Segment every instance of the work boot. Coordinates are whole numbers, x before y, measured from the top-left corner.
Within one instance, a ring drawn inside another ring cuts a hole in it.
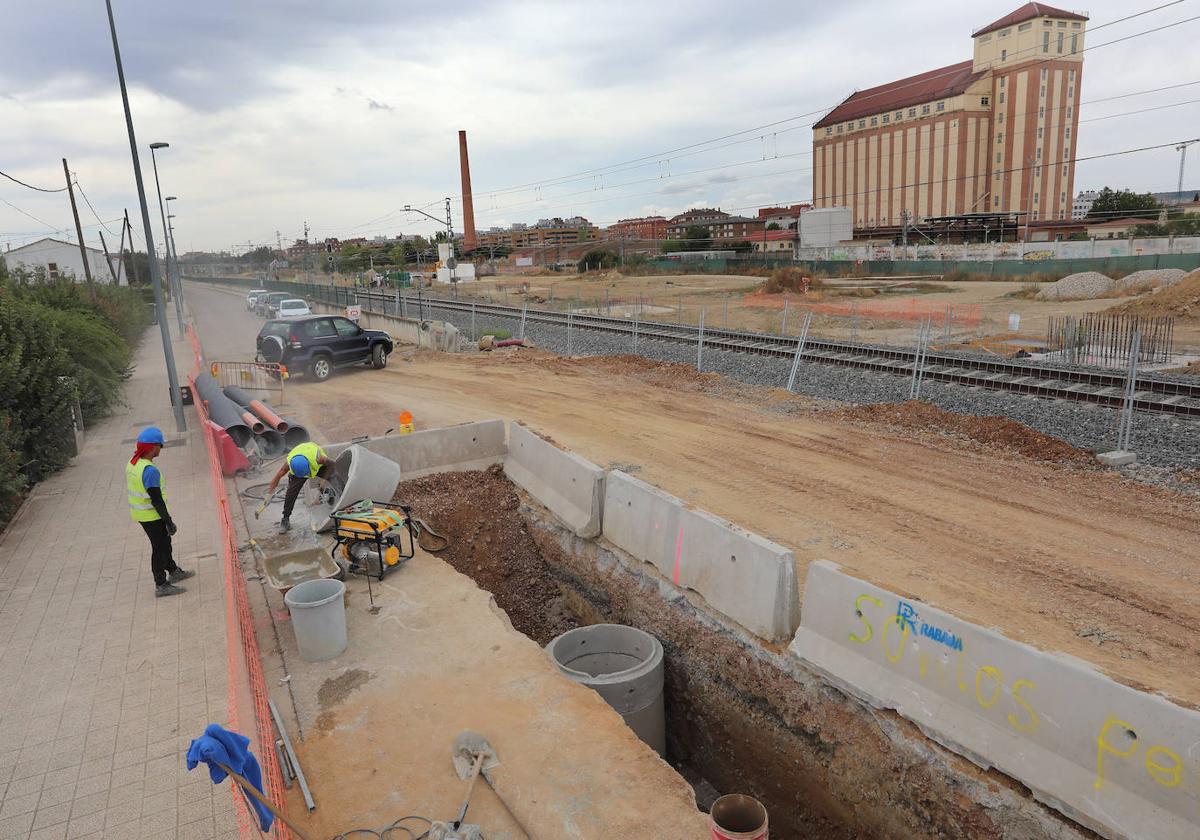
[[[170,583],[174,584],[195,576],[196,572],[191,570],[186,570],[181,568],[177,568],[170,573],[168,579]]]
[[[162,584],[156,585],[155,597],[164,597],[182,594],[187,590],[183,587],[177,586],[169,582]]]
[[[283,517],[279,524],[279,533],[287,533],[290,529],[290,522],[289,517]]]

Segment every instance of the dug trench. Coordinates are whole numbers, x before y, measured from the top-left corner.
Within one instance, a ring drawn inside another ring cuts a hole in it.
[[[772,838],[1004,838],[1083,838],[1096,836],[1034,800],[1027,789],[1000,773],[986,771],[937,745],[897,715],[868,707],[802,667],[779,646],[771,647],[708,610],[701,599],[666,585],[654,571],[601,542],[579,539],[506,479],[500,466],[485,471],[442,473],[401,483],[394,498],[451,540],[439,556],[493,595],[516,629],[542,645],[575,626],[604,622],[632,625],[656,636],[664,647],[667,760],[696,789],[698,806],[705,810],[716,795],[735,792],[753,795],[767,806]]]

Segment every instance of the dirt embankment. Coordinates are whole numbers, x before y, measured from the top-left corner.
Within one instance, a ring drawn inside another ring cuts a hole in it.
[[[1086,467],[1098,465],[1092,453],[1075,447],[1061,440],[1039,432],[1010,418],[999,416],[967,416],[945,411],[930,404],[917,401],[860,406],[832,412],[832,416],[847,420],[881,424],[897,429],[927,433],[932,432],[980,443],[987,447],[1017,454],[1036,460]]]
[[[1124,314],[1157,317],[1167,316],[1195,320],[1200,319],[1200,270],[1196,270],[1174,285],[1156,289],[1136,299],[1114,307],[1109,311]]]
[[[436,555],[491,592],[518,631],[544,645],[558,635],[577,626],[566,609],[564,601],[520,513],[520,499],[499,465],[487,470],[437,474],[400,483],[393,501],[412,505],[413,513],[449,539],[448,548]]]

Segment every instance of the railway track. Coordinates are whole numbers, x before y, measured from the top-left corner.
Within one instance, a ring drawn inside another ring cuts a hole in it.
[[[1025,394],[1044,398],[1088,402],[1108,407],[1120,407],[1124,400],[1125,377],[1123,373],[1059,367],[1000,359],[995,360],[959,354],[928,352],[924,366],[924,379],[971,387]],[[809,338],[804,344],[802,360],[911,377],[915,358],[914,349]],[[1138,380],[1133,402],[1135,410],[1200,418],[1200,384],[1143,375]],[[601,315],[571,313],[571,328],[633,337],[695,345],[698,340],[698,327],[690,325],[625,319]],[[704,344],[708,348],[792,359],[796,355],[799,337],[705,327]],[[521,320],[522,308],[488,303],[421,297],[421,305],[430,310],[469,315],[473,305],[477,316]],[[566,328],[569,313],[529,308],[525,314],[527,324],[541,323]],[[380,310],[395,303],[391,295],[359,294],[360,301]],[[418,305],[410,295],[407,306]]]

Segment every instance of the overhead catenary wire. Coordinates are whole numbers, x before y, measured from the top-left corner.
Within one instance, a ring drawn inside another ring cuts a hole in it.
[[[89,209],[93,214],[99,224],[111,235],[117,236],[102,220],[91,203],[79,182],[77,173],[72,173],[74,186],[78,189],[86,204]]]
[[[482,191],[472,193],[472,198],[478,200],[483,198],[527,189],[537,186],[552,186],[569,178],[588,178],[615,168],[635,163],[649,164],[674,156],[678,153],[734,138],[741,135],[769,129],[812,116],[824,115],[838,105],[824,107],[750,128],[621,162],[565,175],[542,179],[508,187]],[[1199,20],[1200,16],[1195,16],[1113,40],[1087,46],[1075,54],[1079,54]],[[1186,0],[1176,0],[1089,28],[1087,32],[1095,32],[1132,19],[1180,4]],[[898,87],[889,87],[889,94],[898,89],[923,84],[940,76],[924,76],[921,81]],[[1032,67],[1062,59],[1057,54],[1034,62]],[[859,101],[883,95],[879,93],[862,97]],[[954,75],[949,70],[941,76]],[[760,139],[756,135],[748,141]]]

